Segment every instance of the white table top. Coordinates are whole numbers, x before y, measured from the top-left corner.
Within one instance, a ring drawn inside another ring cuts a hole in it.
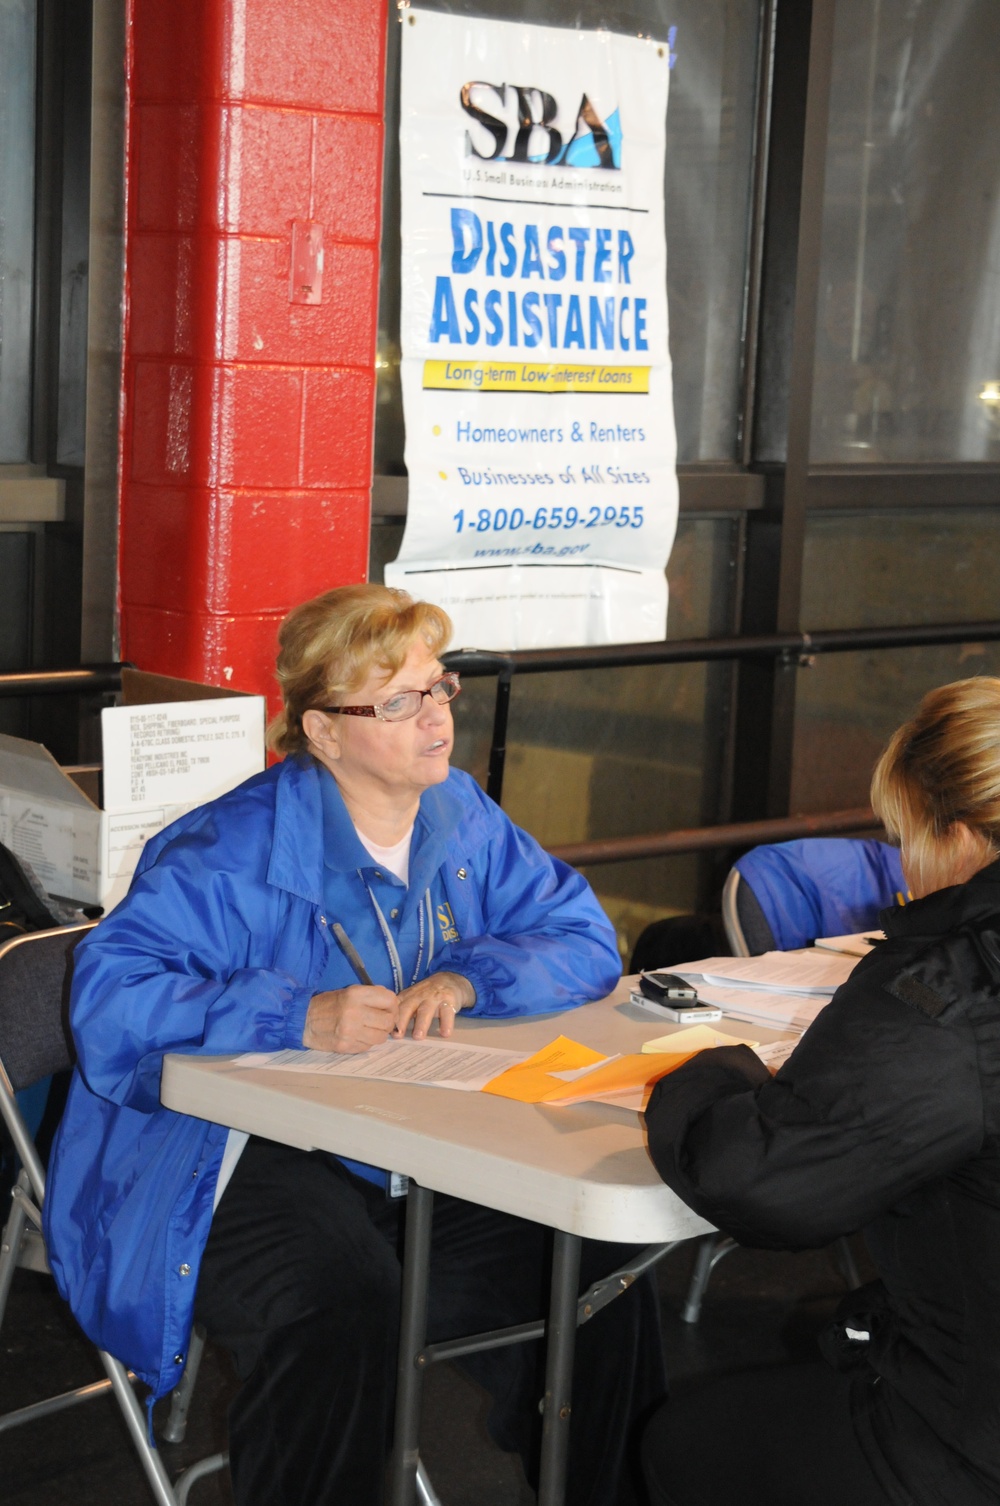
[[[317,1077],[232,1066],[233,1057],[172,1054],[165,1057],[160,1098],[167,1107],[306,1149],[319,1148],[411,1175],[427,1187],[585,1237],[643,1244],[691,1237],[712,1228],[663,1185],[648,1156],[638,1114],[608,1105],[588,1103],[565,1108],[521,1104],[487,1094],[346,1078]],[[514,1049],[536,1050],[561,1033],[606,1053],[638,1051],[643,1043],[674,1028],[628,1003],[628,985],[624,980],[608,999],[557,1014],[491,1022],[458,1017],[457,1038]],[[724,1021],[714,1028],[736,1036],[771,1037],[774,1033]]]

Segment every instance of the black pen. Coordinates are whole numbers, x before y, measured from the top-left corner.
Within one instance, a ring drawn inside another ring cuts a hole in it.
[[[360,956],[343,927],[335,921],[331,928],[337,942],[361,984],[371,986],[374,982],[368,973]]]

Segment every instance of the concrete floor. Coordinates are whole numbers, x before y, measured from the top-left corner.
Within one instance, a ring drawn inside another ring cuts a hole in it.
[[[665,1343],[672,1386],[679,1389],[692,1376],[803,1357],[845,1288],[830,1250],[797,1256],[737,1249],[714,1272],[698,1327],[685,1326],[678,1316],[693,1257],[693,1243],[673,1251],[659,1267]],[[0,1435],[0,1500],[8,1506],[147,1506],[151,1498],[114,1403],[103,1397],[70,1411]],[[428,1374],[421,1453],[445,1506],[528,1506],[534,1499],[516,1458],[499,1452],[487,1437],[485,1395],[458,1371],[446,1365]],[[102,1371],[47,1278],[22,1271],[17,1276],[0,1339],[0,1412],[101,1375]],[[163,1456],[172,1476],[193,1460],[224,1447],[226,1405],[235,1383],[224,1356],[210,1350],[203,1368],[188,1436],[183,1445],[163,1445]],[[233,1506],[226,1473],[201,1480],[192,1490],[190,1506]]]

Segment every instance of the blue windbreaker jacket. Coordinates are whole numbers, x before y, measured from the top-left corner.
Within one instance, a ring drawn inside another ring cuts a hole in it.
[[[158,1100],[162,1057],[168,1051],[226,1053],[300,1046],[308,1003],[317,990],[357,982],[329,932],[333,920],[341,921],[376,982],[391,986],[391,970],[372,896],[404,941],[430,891],[435,941],[427,971],[455,970],[469,978],[476,990],[475,1015],[501,1017],[571,1007],[608,993],[621,973],[614,932],[583,877],[545,853],[460,771],[423,793],[411,847],[409,887],[379,869],[360,843],[338,794],[335,839],[325,850],[320,769],[310,760],[289,759],[175,823],[147,844],[128,896],[77,948],[70,1016],[79,1059],[52,1154],[44,1214],[49,1256],[59,1288],[90,1338],[128,1364],[159,1397],[179,1381],[186,1356],[199,1263],[208,1234],[227,1128],[164,1109]],[[338,914],[326,915],[323,896],[337,896]]]
[[[811,945],[816,938],[850,934],[879,925],[879,912],[885,907],[904,903],[907,892],[899,850],[874,839],[808,838],[755,847],[738,859],[735,866],[757,899],[780,951]]]

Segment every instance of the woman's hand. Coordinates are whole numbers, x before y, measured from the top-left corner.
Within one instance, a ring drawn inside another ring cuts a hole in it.
[[[344,1053],[360,1053],[385,1042],[397,1023],[397,997],[390,989],[374,985],[352,985],[342,989],[319,993],[313,996],[308,1007],[303,1034],[303,1045],[307,1048]]]
[[[414,1039],[424,1039],[434,1018],[438,1018],[440,1035],[447,1037],[451,1035],[456,1014],[460,1009],[473,1006],[476,999],[475,989],[467,979],[455,973],[441,972],[432,975],[403,990],[397,997],[396,1035],[403,1037],[412,1019]]]

